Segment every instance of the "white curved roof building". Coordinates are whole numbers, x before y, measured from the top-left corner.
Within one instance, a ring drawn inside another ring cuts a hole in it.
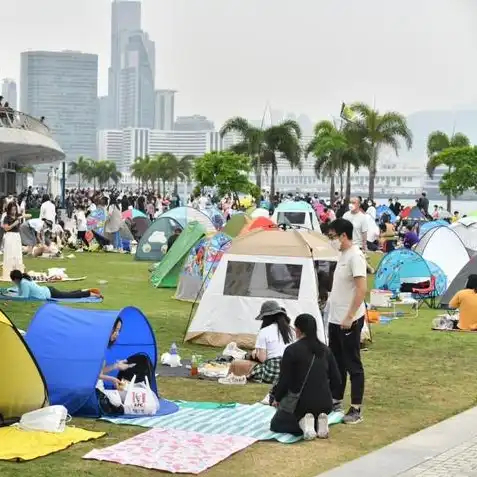
[[[15,171],[24,166],[34,166],[44,163],[51,163],[64,160],[65,154],[60,146],[52,137],[49,128],[38,119],[21,112],[13,110],[8,111],[0,107],[0,195],[15,192]]]

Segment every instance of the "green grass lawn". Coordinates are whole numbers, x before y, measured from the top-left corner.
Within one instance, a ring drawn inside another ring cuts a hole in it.
[[[347,427],[343,425],[333,427],[330,440],[288,445],[273,443],[257,443],[203,474],[209,477],[237,476],[246,477],[261,477],[266,474],[281,477],[310,477],[419,430],[473,406],[476,400],[475,357],[477,334],[430,332],[430,322],[435,313],[423,308],[419,318],[403,318],[386,325],[373,326],[374,343],[364,355],[366,382],[364,422],[357,426]],[[132,304],[143,310],[154,328],[161,352],[168,349],[172,341],[178,341],[181,355],[187,358],[194,352],[211,357],[217,355],[217,350],[180,344],[192,305],[171,299],[174,290],[159,290],[152,288],[148,282],[148,263],[136,263],[129,255],[109,254],[78,254],[76,259],[60,261],[28,260],[27,267],[40,271],[50,266],[65,266],[70,276],[89,275],[85,282],[65,284],[63,288],[98,287],[98,280],[108,280],[107,285],[101,286],[106,298],[101,308],[118,309]],[[162,475],[158,472],[118,465],[82,460],[82,456],[95,447],[103,448],[145,431],[140,428],[110,425],[94,420],[73,419],[73,424],[87,429],[107,431],[107,436],[99,440],[77,445],[65,451],[27,463],[0,463],[0,476],[42,477],[63,476],[68,474],[94,477]],[[167,398],[190,400],[253,402],[263,398],[268,389],[266,385],[222,386],[216,383],[177,379],[159,379],[160,392]],[[25,330],[37,306],[29,303],[10,303],[2,307],[17,326]]]

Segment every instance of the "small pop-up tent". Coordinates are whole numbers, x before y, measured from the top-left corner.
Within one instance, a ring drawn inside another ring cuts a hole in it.
[[[242,229],[250,223],[252,219],[247,215],[243,213],[238,213],[233,215],[227,222],[224,227],[222,231],[227,235],[233,238],[239,235]]]
[[[36,313],[27,331],[25,339],[45,378],[51,405],[62,404],[68,409],[69,414],[96,417],[101,414],[95,389],[96,384],[104,362],[110,364],[138,353],[147,355],[155,369],[157,358],[156,340],[152,329],[145,315],[136,307],[127,307],[119,311],[98,310],[69,308],[55,304],[44,304]],[[122,319],[122,327],[117,340],[113,346],[108,347],[110,337],[116,318]],[[155,381],[150,383],[152,389],[157,393],[157,385]],[[29,381],[22,376],[26,384]]]
[[[239,346],[252,349],[261,323],[255,319],[263,302],[267,300],[276,300],[285,308],[292,321],[301,313],[311,313],[317,320],[318,337],[324,342],[325,338],[324,328],[318,304],[318,284],[314,261],[337,261],[338,253],[324,237],[316,232],[291,230],[287,232],[277,229],[272,231],[256,230],[235,239],[230,248],[222,257],[209,285],[205,291],[187,331],[185,340],[200,344],[222,347],[233,341]]]
[[[451,224],[450,228],[455,231],[462,241],[467,249],[470,255],[474,256],[477,252],[477,217],[465,217],[460,219],[456,223]]]
[[[385,255],[380,262],[375,273],[375,289],[388,290],[397,293],[399,292],[403,283],[419,283],[429,281],[433,275],[436,281],[436,288],[437,296],[443,295],[447,287],[447,280],[443,271],[434,263],[426,260],[419,254],[412,250],[401,248],[393,251]]]
[[[224,253],[230,248],[232,242],[232,238],[221,232],[209,237],[205,237],[192,247],[185,261],[180,276],[175,296],[177,300],[191,301],[195,302],[200,300],[210,281]]]
[[[419,238],[421,238],[429,231],[435,228],[443,226],[444,227],[449,227],[449,222],[445,220],[441,219],[437,220],[435,220],[427,222],[421,225],[419,229]]]
[[[190,222],[176,240],[171,248],[153,271],[151,277],[151,282],[154,287],[159,288],[175,288],[178,283],[180,274],[185,260],[191,249],[206,233],[205,229],[199,222]]]
[[[318,218],[314,209],[308,202],[302,201],[286,201],[279,204],[275,209],[273,216],[273,221],[278,224],[284,224],[291,225],[295,227],[318,231],[321,232]]]
[[[177,221],[171,218],[161,216],[154,221],[141,238],[138,244],[135,256],[135,259],[141,261],[152,261],[159,262],[163,257],[167,251],[167,242],[169,237],[173,234],[175,229],[183,229],[182,225]]]
[[[48,394],[45,380],[35,359],[20,333],[4,313],[0,310],[0,357],[3,364],[0,370],[0,426],[6,420],[18,420],[24,413],[39,409],[48,405]]]
[[[257,217],[249,223],[240,231],[239,236],[245,235],[245,234],[249,233],[254,230],[276,230],[278,227],[276,223],[272,221],[269,217]]]
[[[469,254],[465,246],[457,234],[452,229],[447,226],[435,227],[428,231],[421,239],[415,248],[414,251],[422,255],[425,260],[432,262],[438,266],[443,271],[447,278],[447,283],[451,284],[455,277],[470,260]]]
[[[391,223],[395,223],[397,218],[394,212],[387,206],[383,204],[380,204],[376,209],[376,219],[381,220],[382,216],[386,214],[390,219]]]
[[[404,219],[411,223],[421,222],[425,222],[428,220],[422,212],[417,206],[412,207],[408,206],[402,211],[400,215],[401,219]]]
[[[161,214],[159,218],[171,218],[180,223],[183,229],[187,226],[187,224],[193,221],[197,222],[204,226],[207,233],[215,233],[217,229],[214,225],[211,218],[205,213],[199,210],[195,209],[191,207],[177,207],[169,210]]]

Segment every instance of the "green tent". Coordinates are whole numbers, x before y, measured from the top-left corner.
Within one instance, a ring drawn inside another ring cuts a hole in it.
[[[227,222],[224,228],[223,227],[223,232],[230,237],[234,238],[238,236],[243,228],[253,220],[246,214],[241,213],[239,214],[234,214]]]
[[[179,280],[179,275],[183,267],[183,264],[188,255],[190,250],[206,233],[205,227],[196,221],[193,221],[188,223],[174,243],[170,250],[166,254],[151,275],[151,284],[157,288],[175,288]]]

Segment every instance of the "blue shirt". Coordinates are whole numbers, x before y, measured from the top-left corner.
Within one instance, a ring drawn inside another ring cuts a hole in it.
[[[51,298],[51,293],[49,289],[45,286],[41,286],[34,282],[26,279],[22,279],[18,288],[18,296],[24,298],[28,298],[40,300],[47,300]]]

